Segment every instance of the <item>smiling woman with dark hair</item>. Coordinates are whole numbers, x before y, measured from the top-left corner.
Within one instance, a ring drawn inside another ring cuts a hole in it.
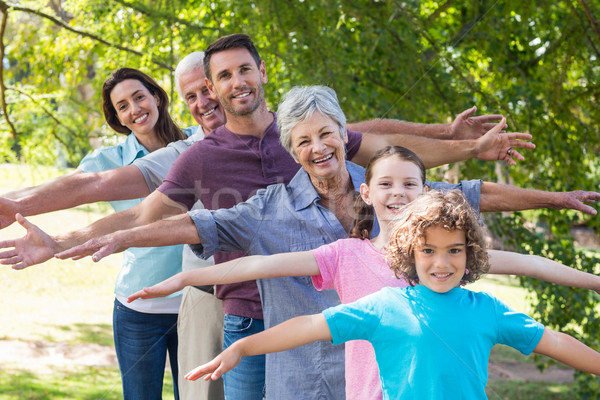
[[[161,399],[166,356],[168,351],[174,381],[175,397],[178,398],[177,381],[177,334],[176,323],[181,297],[180,293],[158,301],[154,300],[136,305],[124,305],[126,296],[135,288],[142,288],[152,282],[156,283],[181,270],[182,246],[173,246],[158,248],[132,248],[123,253],[123,264],[116,281],[115,292],[116,296],[113,317],[113,324],[115,347],[121,373],[124,399]],[[77,168],[79,172],[97,172],[129,165],[135,160],[186,136],[172,120],[168,112],[169,100],[166,92],[150,77],[137,69],[121,68],[112,73],[103,86],[102,94],[104,115],[109,126],[117,132],[128,135],[124,143],[96,150],[85,157]],[[115,211],[130,209],[143,199],[109,202]]]

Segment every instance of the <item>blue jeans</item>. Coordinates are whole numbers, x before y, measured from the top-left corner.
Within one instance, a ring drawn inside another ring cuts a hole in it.
[[[178,370],[177,353],[177,314],[158,314],[142,313],[123,306],[119,301],[115,299],[113,315],[113,325],[115,348],[121,374],[124,400],[147,400],[162,399],[162,391],[167,350],[169,357],[173,379],[175,399],[179,399],[177,383]]]
[[[240,363],[231,371],[223,375],[225,396],[226,400],[262,400],[265,380],[265,355],[254,356],[244,357]],[[264,330],[264,322],[261,320],[227,314],[224,317],[224,337],[223,350],[238,340]]]

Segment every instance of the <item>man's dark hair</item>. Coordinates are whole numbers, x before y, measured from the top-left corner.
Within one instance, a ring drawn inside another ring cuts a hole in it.
[[[233,34],[225,36],[218,39],[208,46],[209,47],[205,50],[204,61],[204,68],[206,76],[212,82],[212,75],[210,67],[210,61],[213,54],[230,49],[243,48],[247,49],[255,60],[257,67],[260,67],[261,58],[253,43],[249,36],[245,34]]]

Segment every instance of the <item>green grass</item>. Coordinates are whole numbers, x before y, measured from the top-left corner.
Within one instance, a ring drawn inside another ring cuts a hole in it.
[[[490,400],[513,400],[517,399],[522,400],[573,400],[574,397],[572,385],[547,382],[506,381],[495,380],[497,381],[489,381],[485,391]]]
[[[73,345],[91,343],[113,347],[112,318],[114,282],[120,269],[121,254],[110,256],[98,263],[93,263],[89,257],[78,261],[64,261],[52,259],[40,265],[17,271],[0,265],[0,340],[40,341],[59,342]],[[5,364],[0,366],[0,400],[11,399],[122,399],[120,374],[117,367],[94,368],[90,367],[55,367]],[[83,227],[113,211],[106,203],[100,203],[28,218],[50,234],[57,234]],[[0,193],[42,183],[52,178],[68,172],[50,168],[8,165],[0,165]],[[0,231],[0,240],[21,237],[25,232],[17,223]],[[174,399],[170,371],[165,374],[163,399]]]
[[[0,369],[0,400],[56,400],[60,399],[79,400],[115,400],[122,399],[119,369],[107,367],[102,368],[90,367],[79,367],[66,370],[55,368],[53,372],[40,374],[25,370],[16,369],[12,370]],[[173,388],[171,378],[166,375],[163,384],[163,399],[173,399]]]

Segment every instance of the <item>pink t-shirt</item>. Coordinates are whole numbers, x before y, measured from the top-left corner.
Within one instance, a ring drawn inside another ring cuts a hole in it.
[[[397,279],[385,260],[383,253],[373,246],[370,241],[353,238],[339,240],[333,243],[322,246],[312,251],[318,264],[321,275],[311,277],[316,290],[321,290],[334,288],[340,297],[342,303],[349,303],[380,290],[384,287],[404,287],[408,284],[403,280]],[[381,382],[373,348],[369,342],[360,340],[346,342],[345,355],[346,400],[382,400]]]

